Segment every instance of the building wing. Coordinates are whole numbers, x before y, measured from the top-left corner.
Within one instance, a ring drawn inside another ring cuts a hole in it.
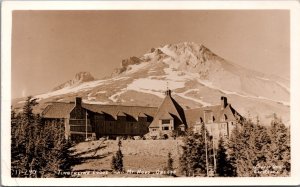
[[[70,114],[70,113],[73,109],[74,108],[74,104],[72,103],[54,102],[53,102],[45,108],[45,109],[42,113],[43,118],[50,118],[57,119],[68,118]]]
[[[126,116],[131,117],[137,120],[138,118],[139,117],[144,116],[148,117],[153,118],[157,110],[157,107],[152,107],[134,106],[114,105],[108,105],[88,104],[84,104],[86,103],[82,104],[82,107],[88,110],[96,113],[109,115],[115,119],[117,119],[117,116]]]
[[[160,120],[166,120],[166,118],[173,119],[174,119],[174,123],[175,127],[182,124],[186,125],[185,114],[184,116],[184,111],[180,105],[171,97],[171,93],[169,89],[166,93],[166,97],[164,99],[162,103],[158,109],[152,122],[149,127],[151,128],[155,128],[160,126]]]

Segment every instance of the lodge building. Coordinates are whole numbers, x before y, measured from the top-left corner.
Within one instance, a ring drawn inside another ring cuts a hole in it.
[[[46,107],[42,113],[45,124],[55,121],[59,121],[63,122],[65,131],[65,137],[78,142],[83,141],[88,137],[96,137],[94,138],[109,137],[114,138],[118,136],[142,136],[147,135],[153,138],[167,138],[175,134],[179,134],[187,130],[187,128],[191,128],[196,132],[200,132],[201,124],[204,123],[209,133],[217,140],[222,136],[228,137],[234,127],[242,117],[227,101],[227,97],[221,97],[221,101],[220,105],[210,106],[184,110],[174,99],[171,94],[171,90],[166,90],[164,99],[159,107],[130,106],[118,105],[87,104],[82,102],[81,98],[77,97],[74,102],[67,103],[63,102],[53,102]]]

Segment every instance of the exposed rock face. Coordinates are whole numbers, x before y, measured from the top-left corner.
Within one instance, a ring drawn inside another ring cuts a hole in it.
[[[68,87],[69,87],[80,84],[81,83],[87,82],[95,80],[95,78],[88,72],[81,72],[77,73],[73,79],[66,82],[54,88],[53,91]]]
[[[133,57],[128,58],[130,59],[126,59],[122,60],[121,65],[121,67],[116,69],[114,73],[113,74],[113,75],[122,73],[126,71],[128,66],[131,65],[140,64],[142,62],[141,59],[138,58],[138,57],[133,56]]]

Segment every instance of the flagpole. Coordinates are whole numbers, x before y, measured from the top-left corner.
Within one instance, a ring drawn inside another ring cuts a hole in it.
[[[216,162],[215,151],[214,140],[214,136],[212,137],[213,141],[212,139],[213,143],[213,150],[214,164],[214,173],[216,170]]]
[[[207,146],[206,133],[206,128],[205,131],[205,147],[206,159],[206,163],[207,177],[208,175],[208,159],[207,150]],[[204,127],[205,127],[205,126],[204,125]]]
[[[206,161],[206,165],[207,177],[208,175],[208,162],[207,147],[207,143],[206,134],[205,121],[205,117],[204,118],[204,124],[203,122],[204,128],[205,142],[205,147]],[[205,114],[203,115],[205,116]]]
[[[87,139],[87,110],[86,112],[86,141]]]
[[[205,121],[206,123],[206,111],[204,110],[203,112],[204,116],[203,114],[204,121],[203,122],[204,128],[205,142],[205,147],[206,161],[206,167],[207,177],[208,175],[208,160],[207,147],[206,132]]]

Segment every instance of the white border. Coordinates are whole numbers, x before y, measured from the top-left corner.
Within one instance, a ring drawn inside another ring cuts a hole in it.
[[[1,48],[2,53],[1,60],[1,91],[2,95],[1,100],[1,181],[3,185],[21,185],[28,186],[58,185],[62,186],[69,185],[93,186],[104,185],[108,186],[129,185],[139,186],[142,185],[272,185],[293,185],[300,184],[300,162],[296,152],[300,153],[299,146],[296,141],[299,141],[300,123],[299,117],[300,105],[300,89],[299,85],[300,77],[300,50],[299,46],[300,42],[300,2],[295,0],[293,1],[171,1],[87,1],[72,1],[42,1],[5,1],[2,3]],[[203,9],[290,9],[291,33],[290,43],[291,45],[291,105],[291,134],[292,146],[291,150],[292,162],[292,166],[291,177],[270,177],[248,178],[175,178],[170,179],[166,178],[149,178],[145,179],[135,178],[76,178],[69,179],[67,178],[59,179],[54,178],[40,179],[15,179],[10,177],[10,116],[11,94],[11,40],[12,10],[200,10]]]

